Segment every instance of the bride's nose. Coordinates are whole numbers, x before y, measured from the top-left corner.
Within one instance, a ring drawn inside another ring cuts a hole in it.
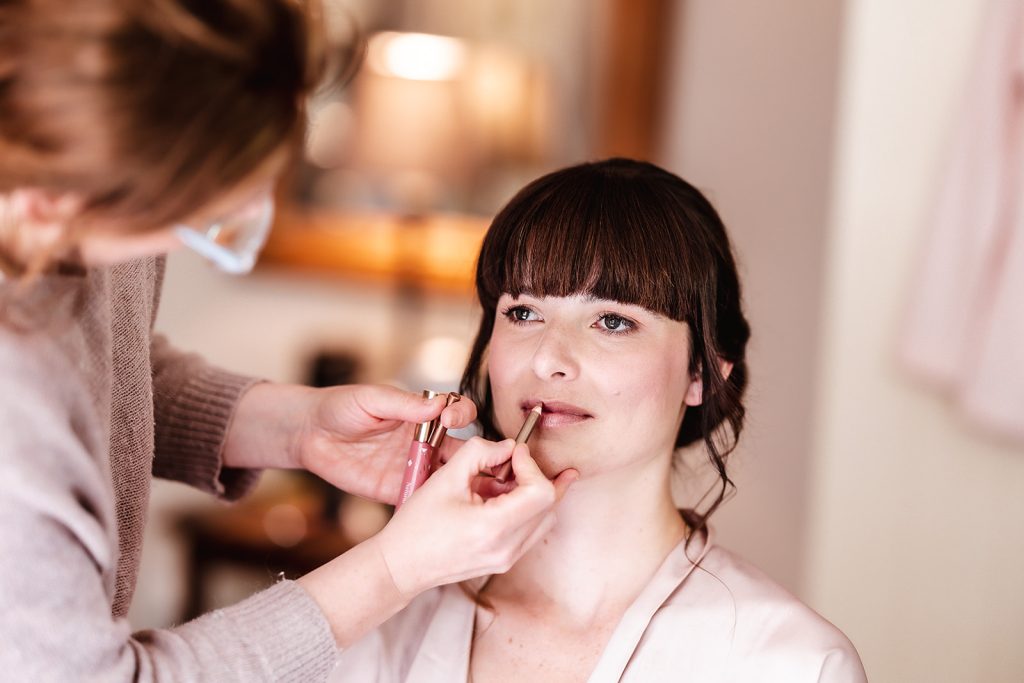
[[[557,327],[553,326],[547,328],[540,337],[532,359],[532,368],[537,377],[543,380],[571,380],[577,378],[579,367],[571,336]]]

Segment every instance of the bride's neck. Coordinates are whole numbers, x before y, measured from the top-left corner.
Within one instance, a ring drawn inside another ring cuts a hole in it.
[[[651,463],[648,467],[636,470],[620,470],[580,480],[569,491],[558,507],[556,527],[505,574],[493,577],[485,592],[494,602],[512,601],[529,609],[562,611],[572,618],[585,621],[609,610],[624,609],[649,580],[669,552],[684,536],[686,528],[672,501],[668,481],[667,463]]]

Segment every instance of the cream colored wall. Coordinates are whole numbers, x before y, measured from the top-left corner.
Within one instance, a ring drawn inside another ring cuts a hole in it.
[[[959,0],[849,0],[845,14],[843,75],[833,191],[835,199],[829,224],[824,338],[820,355],[807,564],[807,598],[851,635],[875,681],[1022,681],[1024,675],[1024,448],[997,444],[961,421],[943,400],[911,383],[893,360],[897,330],[935,181],[985,3]]]
[[[372,382],[392,381],[408,375],[401,366],[413,362],[412,349],[419,341],[436,336],[454,337],[470,345],[479,320],[479,308],[471,293],[427,295],[416,305],[402,304],[394,289],[377,284],[300,274],[293,270],[259,268],[243,278],[221,274],[199,257],[185,250],[170,254],[157,327],[182,349],[198,351],[205,359],[226,369],[282,382],[306,382],[310,359],[319,350],[349,350],[363,361],[361,379]]]
[[[754,333],[748,350],[751,373],[747,426],[730,466],[739,494],[714,515],[713,524],[724,544],[746,556],[791,590],[801,592],[813,411],[823,276],[821,258],[824,248],[840,36],[840,0],[730,0],[691,0],[676,2],[662,162],[704,191],[722,214],[738,254],[747,312]]]

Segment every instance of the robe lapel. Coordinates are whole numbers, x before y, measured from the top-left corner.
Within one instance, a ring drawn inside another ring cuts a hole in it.
[[[652,579],[626,611],[613,633],[593,672],[588,679],[588,683],[613,683],[619,681],[650,622],[654,615],[674,591],[678,589],[712,546],[710,532],[694,539],[688,552],[685,548],[685,539],[673,549],[656,572]]]
[[[475,612],[475,606],[463,593],[456,584],[443,587],[441,600],[424,636],[421,646],[411,666],[406,683],[426,683],[463,681],[467,679]]]

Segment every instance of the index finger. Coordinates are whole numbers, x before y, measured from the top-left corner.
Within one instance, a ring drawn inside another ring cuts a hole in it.
[[[540,469],[536,462],[529,453],[529,447],[525,444],[517,444],[512,453],[512,467],[517,484],[521,486],[538,485],[545,487],[549,485],[553,486],[555,494],[555,502],[560,501],[570,486],[579,479],[579,472],[573,468],[568,468],[559,473],[554,479],[548,479]]]
[[[515,473],[516,486],[513,490],[486,501],[488,506],[509,511],[516,516],[524,515],[529,518],[551,507],[559,500],[565,489],[574,481],[571,474],[566,474],[559,487],[545,476],[531,456],[527,444],[517,444],[512,453],[512,466]]]
[[[542,484],[540,485],[546,485],[551,483],[541,470],[532,457],[528,445],[524,443],[522,444],[517,444],[513,450],[511,460],[512,472],[517,483],[521,486]]]
[[[443,399],[439,402],[437,397],[430,399],[426,398],[419,392],[409,392],[390,385],[353,385],[355,403],[365,414],[382,421],[422,422],[435,418],[444,404]]]

